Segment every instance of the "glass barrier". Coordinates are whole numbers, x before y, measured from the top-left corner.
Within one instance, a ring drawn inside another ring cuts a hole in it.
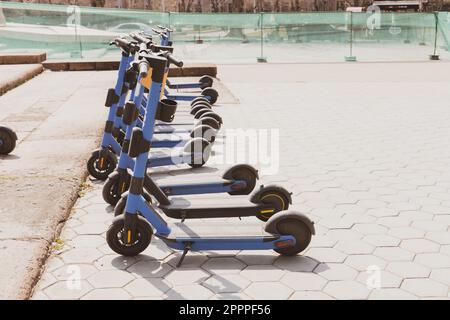
[[[439,54],[442,59],[448,59],[450,47],[450,16],[448,12],[432,13],[383,13],[374,11],[357,13],[345,12],[256,13],[252,14],[216,13],[182,13],[113,9],[0,1],[0,52],[19,52],[46,51],[48,59],[117,59],[117,48],[108,45],[111,40],[118,36],[125,36],[131,32],[142,31],[152,34],[152,27],[159,25],[169,26],[174,30],[172,37],[178,57],[191,61],[222,63],[266,61],[274,62],[369,61],[397,61],[428,60],[430,55]]]

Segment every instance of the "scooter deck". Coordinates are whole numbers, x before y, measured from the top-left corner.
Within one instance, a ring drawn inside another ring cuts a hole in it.
[[[256,216],[266,209],[264,205],[252,203],[248,201],[248,197],[230,196],[225,201],[221,201],[220,205],[217,204],[218,200],[209,198],[197,198],[193,197],[189,198],[185,197],[174,197],[170,199],[170,205],[160,205],[159,207],[168,217],[179,219],[190,219],[213,218],[236,217]]]

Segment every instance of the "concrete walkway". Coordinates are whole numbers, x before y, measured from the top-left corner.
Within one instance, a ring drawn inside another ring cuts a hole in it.
[[[39,74],[43,71],[43,66],[40,64],[26,64],[24,65],[0,65],[0,96],[9,90],[10,90],[25,82],[35,76]]]
[[[2,270],[0,274],[0,299],[11,298],[27,298],[31,289],[39,275],[41,265],[45,260],[48,248],[68,214],[77,196],[77,192],[85,177],[85,161],[96,145],[96,141],[105,116],[106,108],[103,106],[106,90],[112,84],[114,72],[68,72],[60,73],[44,72],[44,73],[6,94],[0,98],[0,124],[9,126],[17,132],[19,139],[17,147],[10,155],[0,157],[0,259],[2,263]]]
[[[34,293],[34,299],[278,299],[406,299],[449,298],[450,260],[450,127],[450,87],[449,63],[438,63],[279,65],[237,65],[219,66],[219,75],[242,103],[218,108],[228,128],[279,128],[279,169],[276,174],[260,178],[265,183],[276,182],[293,191],[293,208],[308,214],[316,223],[317,234],[305,254],[292,258],[281,258],[271,252],[205,252],[189,255],[180,269],[174,268],[179,256],[156,239],[142,255],[135,258],[123,258],[113,253],[106,244],[104,236],[112,216],[112,208],[105,205],[101,197],[101,183],[90,182],[75,206]],[[177,230],[204,234],[232,232],[261,232],[261,224],[255,219],[236,219],[177,222]],[[211,196],[210,201],[228,201]],[[179,168],[178,174],[188,172]]]

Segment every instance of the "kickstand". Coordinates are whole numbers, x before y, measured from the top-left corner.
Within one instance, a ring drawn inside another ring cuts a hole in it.
[[[191,242],[187,242],[185,245],[183,253],[178,262],[176,266],[177,268],[180,267],[185,257],[191,248]]]

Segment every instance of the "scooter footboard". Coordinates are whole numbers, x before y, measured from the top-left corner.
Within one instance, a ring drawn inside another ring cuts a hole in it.
[[[289,235],[268,235],[270,236],[248,237],[194,237],[181,237],[171,238],[159,236],[163,242],[171,248],[179,250],[185,250],[187,246],[191,251],[214,250],[265,250],[276,249],[281,246],[277,244],[283,244],[284,247],[287,242],[294,246],[296,242],[294,237]]]

